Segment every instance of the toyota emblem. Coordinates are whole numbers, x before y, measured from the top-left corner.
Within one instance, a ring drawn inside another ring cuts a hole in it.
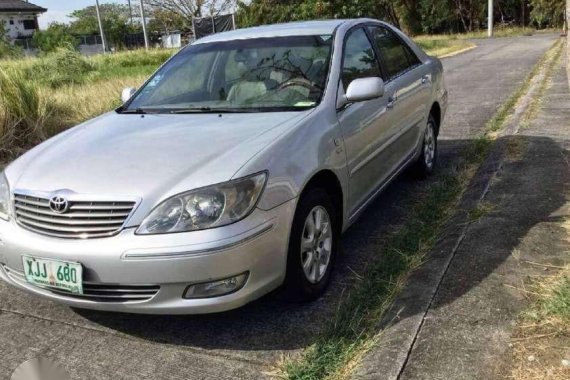
[[[60,196],[55,196],[50,199],[49,204],[50,209],[54,212],[60,214],[62,214],[68,211],[69,207],[69,202],[64,198]]]

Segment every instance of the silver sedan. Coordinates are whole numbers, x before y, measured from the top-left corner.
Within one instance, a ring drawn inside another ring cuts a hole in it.
[[[426,55],[416,44],[394,27],[374,19],[306,22],[266,26],[218,34],[196,41],[171,58],[139,90],[125,89],[121,107],[60,134],[29,151],[0,173],[0,278],[22,290],[79,308],[139,313],[172,314],[212,313],[239,307],[284,284],[291,295],[308,301],[321,295],[329,282],[341,235],[390,181],[407,168],[421,177],[431,174],[437,162],[437,137],[448,103],[440,60]]]

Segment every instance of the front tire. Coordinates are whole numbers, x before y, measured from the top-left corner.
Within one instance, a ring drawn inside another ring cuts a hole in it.
[[[293,221],[289,245],[286,279],[285,283],[289,294],[294,300],[308,301],[316,299],[323,294],[329,284],[338,245],[338,233],[336,213],[329,195],[323,190],[319,188],[311,188],[301,196]]]
[[[411,169],[413,175],[418,178],[425,178],[433,174],[437,165],[438,149],[436,129],[437,124],[433,116],[430,113],[424,134],[420,155],[414,164]]]

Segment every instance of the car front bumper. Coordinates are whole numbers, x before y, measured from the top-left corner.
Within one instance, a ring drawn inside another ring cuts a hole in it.
[[[240,222],[224,227],[185,233],[145,236],[136,235],[133,228],[123,230],[119,235],[108,238],[84,240],[59,239],[40,235],[18,226],[13,219],[9,222],[0,221],[0,278],[18,288],[39,296],[80,308],[134,313],[157,314],[196,314],[220,312],[242,306],[277,288],[284,280],[287,256],[289,232],[295,209],[296,199],[268,211],[257,209],[249,216]],[[68,295],[32,285],[24,280],[22,255],[82,263],[83,269],[83,281],[91,286],[118,289],[135,289],[139,286],[152,286],[159,290],[147,300],[102,300],[96,297]],[[184,299],[183,294],[190,285],[229,278],[247,272],[249,277],[243,288],[231,294],[212,298]]]

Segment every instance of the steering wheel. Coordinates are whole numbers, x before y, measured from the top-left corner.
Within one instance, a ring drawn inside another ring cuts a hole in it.
[[[318,86],[314,84],[310,81],[306,79],[302,78],[294,78],[280,84],[276,89],[276,91],[281,91],[290,87],[299,86],[299,87],[303,87],[309,89],[309,91],[322,91],[322,89]]]

